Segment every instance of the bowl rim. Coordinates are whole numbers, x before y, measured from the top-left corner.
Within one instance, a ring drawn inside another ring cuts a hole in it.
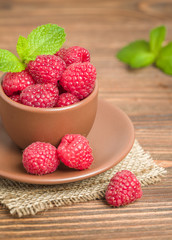
[[[42,113],[47,112],[60,112],[75,109],[82,107],[95,98],[95,97],[98,93],[98,83],[97,79],[96,79],[94,88],[92,92],[89,96],[82,100],[74,104],[67,106],[63,107],[45,108],[41,108],[29,106],[19,103],[16,102],[11,99],[5,93],[2,87],[2,84],[3,78],[5,75],[4,73],[0,78],[0,98],[2,98],[5,102],[14,107],[20,110],[22,110],[30,112],[38,112]]]

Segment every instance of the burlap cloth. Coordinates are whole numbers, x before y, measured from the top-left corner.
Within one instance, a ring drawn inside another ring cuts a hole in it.
[[[132,171],[137,177],[141,183],[142,186],[153,184],[161,180],[161,178],[165,172],[165,169],[155,164],[148,152],[147,154],[136,140],[133,147],[128,155],[117,165],[109,170],[94,177],[84,180],[78,182],[56,185],[36,185],[20,183],[12,181],[5,179],[0,179],[0,203],[7,207],[12,215],[17,215],[20,217],[27,215],[33,215],[41,211],[49,209],[55,206],[58,207],[65,205],[70,205],[75,203],[104,198],[106,188],[110,180],[114,174],[118,171],[126,169]]]

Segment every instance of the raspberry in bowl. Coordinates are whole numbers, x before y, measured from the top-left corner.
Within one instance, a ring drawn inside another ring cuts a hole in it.
[[[7,50],[1,48],[0,70],[6,73],[0,78],[0,114],[1,120],[8,134],[11,138],[20,148],[24,148],[36,141],[47,142],[55,146],[59,143],[62,137],[67,134],[79,134],[87,136],[93,124],[96,114],[97,107],[98,87],[96,80],[96,68],[90,62],[90,54],[88,50],[82,47],[76,46],[67,48],[62,48],[66,36],[64,29],[55,24],[48,24],[39,26],[30,33],[27,38],[19,36],[16,48],[19,58]]]
[[[0,86],[0,114],[1,120],[6,131],[11,138],[19,147],[23,149],[33,142],[37,141],[44,142],[48,142],[55,146],[59,144],[60,140],[64,135],[69,134],[79,134],[87,136],[92,127],[95,119],[97,107],[98,93],[98,85],[97,80],[95,86],[90,95],[86,98],[74,104],[67,106],[63,107],[45,108],[41,108],[29,106],[19,103],[13,100],[7,96],[4,92],[1,83]],[[3,78],[2,76],[1,82]]]

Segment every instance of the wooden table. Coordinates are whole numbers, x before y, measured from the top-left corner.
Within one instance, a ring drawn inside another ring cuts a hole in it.
[[[99,0],[87,0],[83,1],[75,0],[43,0],[39,1],[31,0],[0,0],[0,48],[8,49],[14,52],[17,39],[20,34],[26,36],[34,27],[51,22],[64,27],[67,34],[66,46],[79,45],[91,50],[92,62],[97,68],[100,89],[99,96],[124,110],[130,117],[134,123],[137,138],[146,151],[150,152],[154,160],[159,164],[167,168],[168,172],[161,182],[155,185],[143,188],[143,196],[141,200],[124,208],[113,209],[106,205],[104,200],[82,203],[67,207],[56,208],[39,214],[35,216],[19,219],[10,215],[8,211],[0,206],[0,238],[5,239],[133,239],[172,239],[172,115],[172,76],[167,76],[153,66],[137,70],[129,70],[124,64],[119,62],[115,57],[116,52],[123,46],[131,41],[138,39],[148,39],[148,33],[151,28],[163,24],[168,28],[167,41],[172,40],[172,1],[168,0]]]

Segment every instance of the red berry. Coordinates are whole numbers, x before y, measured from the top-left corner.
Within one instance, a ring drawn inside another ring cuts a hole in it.
[[[58,56],[63,59],[64,54],[66,53],[67,49],[63,48],[62,48],[54,55]]]
[[[43,108],[50,108],[55,106],[57,102],[59,93],[58,89],[55,85],[48,83],[50,84],[37,84],[30,86],[23,90],[20,96],[21,103],[22,103],[29,106]]]
[[[78,46],[74,46],[67,49],[63,49],[65,48],[60,49],[55,55],[60,56],[65,62],[67,66],[68,66],[73,63],[84,62],[88,62],[86,61],[90,62],[90,54],[88,50],[84,48]]]
[[[32,77],[27,70],[24,70],[20,72],[16,72],[12,73],[10,72],[5,75],[3,79],[2,85],[3,89],[6,94],[6,95],[10,96],[16,93],[20,92],[28,86],[29,86],[36,83],[35,82]]]
[[[47,174],[55,171],[59,165],[61,163],[60,162],[57,156],[57,152],[56,148],[52,145],[48,143],[40,142],[34,142],[25,149],[23,153],[22,159],[23,165],[27,172],[32,174],[39,175]]]
[[[61,58],[54,55],[40,55],[39,57],[38,55],[35,61],[30,61],[28,65],[28,69],[34,80],[38,83],[51,83],[57,85],[57,81],[60,80],[61,76],[63,72],[66,68],[66,64],[65,63]]]
[[[124,170],[120,172],[117,172],[111,180],[107,188],[105,196],[107,202],[111,205],[117,207],[124,205],[126,205],[136,200],[137,199],[141,198],[142,194],[141,184],[140,183],[137,179],[135,175],[131,172],[127,170]]]
[[[12,100],[16,102],[21,103],[20,98],[20,94],[14,94],[10,96],[9,96]]]
[[[62,139],[57,149],[58,157],[65,165],[71,168],[75,168],[76,169],[81,170],[89,168],[93,161],[92,149],[91,148],[89,145],[89,142],[85,137],[78,134],[66,134]]]
[[[85,98],[93,91],[95,83],[96,77],[96,69],[91,63],[87,62],[83,63],[74,63],[72,64],[63,72],[62,77],[60,80],[60,83],[64,89],[68,92],[72,93],[74,95],[79,99],[81,99]]]
[[[57,102],[56,107],[62,107],[74,104],[75,103],[79,102],[79,99],[77,97],[70,93],[62,93],[61,96],[60,94]]]

